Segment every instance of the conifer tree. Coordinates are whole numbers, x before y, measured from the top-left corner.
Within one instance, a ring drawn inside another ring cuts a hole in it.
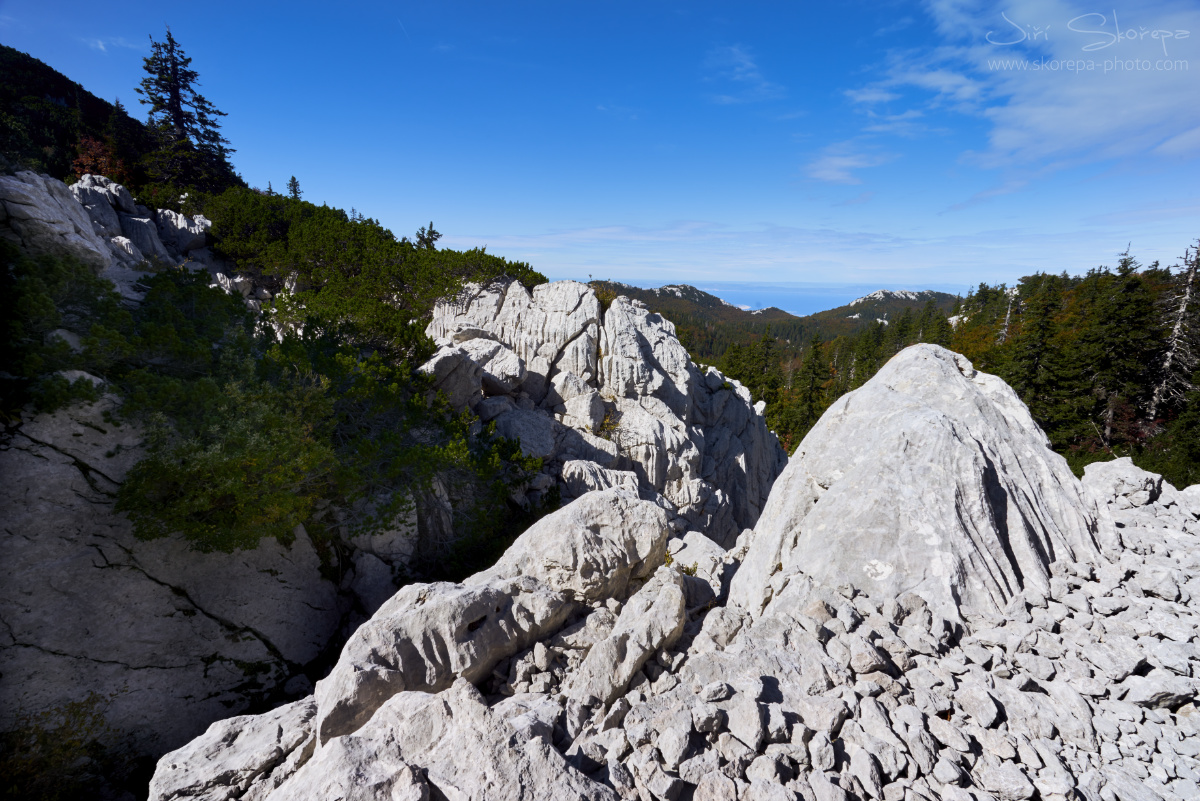
[[[1159,337],[1152,295],[1139,271],[1140,265],[1126,250],[1121,256],[1115,272],[1093,271],[1085,281],[1094,283],[1083,295],[1093,300],[1084,331],[1080,338],[1080,355],[1087,368],[1097,406],[1097,416],[1103,423],[1100,433],[1104,446],[1110,447],[1116,432],[1125,440],[1137,434],[1128,428],[1129,419],[1138,417],[1137,408],[1145,400],[1149,369]]]
[[[819,336],[814,334],[804,360],[794,379],[796,415],[795,423],[802,433],[806,433],[817,421],[826,408],[825,384],[829,374],[829,366],[825,359],[824,348]]]
[[[151,37],[152,54],[144,59],[144,69],[149,74],[136,90],[143,98],[140,102],[151,107],[148,116],[151,123],[176,143],[189,140],[198,148],[218,156],[235,152],[225,147],[229,142],[220,134],[218,117],[227,116],[196,91],[199,75],[190,66],[192,59],[186,55],[167,26],[165,42],[157,42]]]
[[[219,117],[226,116],[197,91],[199,74],[190,67],[192,59],[186,55],[168,27],[165,41],[157,42],[151,37],[151,55],[144,59],[144,68],[148,75],[136,90],[141,97],[140,103],[150,106],[147,120],[159,139],[159,147],[147,160],[152,179],[158,182],[216,190],[241,183],[228,163],[228,156],[235,151],[228,147],[229,142],[220,132]]]
[[[294,200],[300,200],[302,194],[299,183],[296,177],[292,175],[287,185],[288,196]]]

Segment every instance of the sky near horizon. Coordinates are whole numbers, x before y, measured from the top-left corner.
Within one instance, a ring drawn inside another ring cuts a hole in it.
[[[1040,271],[1077,273],[1113,263],[1127,245],[1140,261],[1176,264],[1200,231],[1200,4],[1191,1],[959,0],[833,3],[629,2],[583,3],[452,0],[436,3],[226,3],[174,7],[134,0],[120,4],[0,0],[0,41],[39,58],[93,92],[143,115],[135,91],[150,44],[169,24],[200,74],[202,93],[222,111],[235,167],[252,186],[281,188],[296,174],[306,199],[360,211],[409,236],[431,219],[449,247],[487,246],[490,252],[528,262],[552,278],[606,278],[648,287],[674,283],[727,288],[738,304],[802,311],[804,289],[843,287],[845,300],[879,287],[959,291]]]

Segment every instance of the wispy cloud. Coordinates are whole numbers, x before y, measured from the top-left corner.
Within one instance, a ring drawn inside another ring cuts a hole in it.
[[[553,278],[597,276],[636,283],[648,280],[704,286],[709,282],[830,281],[830,275],[845,283],[865,283],[916,288],[952,283],[1011,281],[1050,265],[1076,273],[1094,267],[1105,254],[1121,252],[1132,237],[1140,261],[1173,263],[1190,241],[1185,237],[1150,236],[1148,232],[1160,230],[1149,213],[1144,224],[1114,226],[1110,220],[1088,221],[1049,233],[1025,227],[986,228],[947,235],[897,234],[859,227],[810,227],[771,225],[734,226],[694,220],[666,223],[659,227],[607,226],[539,232],[447,236],[447,246],[460,249],[483,246],[533,264]]]
[[[929,125],[924,121],[925,113],[915,109],[909,109],[899,114],[891,115],[870,115],[875,121],[865,127],[864,131],[875,134],[892,134],[912,138],[940,130]]]
[[[110,49],[128,49],[138,51],[143,51],[149,48],[145,45],[131,41],[122,37],[112,37],[104,38],[91,37],[80,40],[89,47],[102,53],[108,53]]]
[[[812,161],[806,167],[805,171],[810,178],[826,182],[852,185],[863,183],[852,171],[879,166],[893,159],[892,155],[873,151],[865,148],[861,143],[852,140],[829,145]]]
[[[866,87],[867,88],[845,90],[844,93],[852,102],[862,104],[871,104],[887,102],[898,99],[900,95],[894,92],[877,87]]]
[[[709,73],[705,81],[719,85],[721,89],[710,97],[713,102],[726,105],[780,99],[787,93],[784,87],[768,80],[764,77],[749,48],[742,44],[713,48],[705,58],[705,66]]]
[[[873,191],[864,191],[855,197],[832,204],[836,207],[843,207],[863,204],[872,200],[876,193]]]
[[[1147,0],[1118,15],[1126,38],[1117,39],[1116,12],[1097,13],[1073,0],[1004,0],[997,4],[975,0],[927,0],[926,7],[944,41],[933,49],[893,53],[876,80],[846,91],[846,96],[864,106],[892,94],[903,94],[912,106],[926,112],[941,110],[975,116],[989,124],[987,148],[963,155],[971,162],[989,169],[1035,171],[1148,154],[1170,157],[1200,156],[1200,103],[1194,71],[1200,67],[1200,7],[1163,0]],[[1187,34],[1132,37],[1128,32],[1157,30]],[[894,132],[912,134],[912,127],[898,126]],[[880,123],[873,120],[867,130],[881,132]]]

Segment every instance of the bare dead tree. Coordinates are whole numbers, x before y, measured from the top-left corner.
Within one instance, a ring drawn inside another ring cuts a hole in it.
[[[1198,362],[1197,331],[1193,319],[1196,315],[1197,271],[1200,266],[1200,240],[1196,247],[1185,252],[1183,270],[1176,278],[1176,288],[1166,296],[1167,325],[1171,331],[1155,388],[1148,409],[1147,420],[1153,421],[1162,405],[1171,401],[1182,399],[1183,395],[1195,388],[1190,379]]]

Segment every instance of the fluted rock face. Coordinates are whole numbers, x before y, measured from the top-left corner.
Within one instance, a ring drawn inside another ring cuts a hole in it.
[[[1124,460],[1091,466],[1080,484],[1052,454],[1009,388],[947,351],[922,345],[899,354],[870,384],[826,414],[776,485],[760,523],[727,552],[697,531],[667,537],[665,511],[620,491],[588,492],[526,533],[494,568],[457,585],[428,585],[398,594],[368,625],[370,636],[347,648],[332,680],[352,664],[398,672],[397,682],[338,736],[321,736],[325,693],[262,716],[226,720],[160,762],[150,791],[153,800],[232,798],[307,801],[337,797],[428,799],[777,799],[781,801],[1191,798],[1200,779],[1200,649],[1200,504],[1195,486],[1182,492]],[[502,658],[490,628],[534,586],[574,608],[562,619],[529,614],[510,626],[520,649]],[[487,605],[448,620],[442,609],[461,596],[489,592]],[[424,651],[415,662],[390,650],[401,639]],[[815,531],[857,558],[832,553]]]
[[[855,585],[877,598],[895,598],[908,591],[918,593],[947,616],[956,616],[960,605],[997,612],[1025,588],[1048,592],[1051,562],[1094,560],[1102,547],[1115,548],[1117,534],[1040,431],[1014,392],[996,377],[976,372],[963,357],[935,345],[916,345],[895,356],[867,385],[838,399],[806,437],[778,482],[755,532],[745,562],[733,585],[732,600],[757,614],[772,597],[771,576],[794,565],[827,586]]]
[[[604,469],[629,474],[645,497],[660,498],[673,514],[678,530],[700,530],[727,547],[743,529],[753,526],[786,457],[744,388],[711,368],[701,372],[679,342],[672,324],[638,303],[620,296],[604,311],[590,286],[569,280],[537,286],[531,292],[516,281],[503,281],[472,287],[438,305],[426,331],[442,348],[424,368],[453,402],[470,405],[486,420],[495,419],[500,434],[521,440],[527,453],[545,459],[547,472],[560,482],[565,498],[615,484]],[[480,369],[475,373],[460,364],[468,360]],[[595,469],[581,469],[580,462],[594,462]]]

